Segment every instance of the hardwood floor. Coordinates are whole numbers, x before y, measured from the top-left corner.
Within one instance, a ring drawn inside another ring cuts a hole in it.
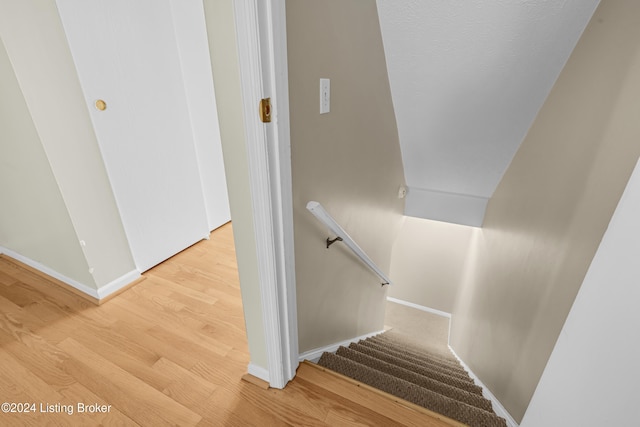
[[[446,426],[451,424],[390,402],[380,404],[380,396],[355,386],[334,385],[326,374],[302,365],[298,376],[283,390],[265,389],[241,380],[249,361],[231,227],[230,223],[212,233],[211,240],[201,242],[145,273],[147,279],[99,307],[0,257],[0,402],[15,402],[14,410],[27,404],[28,413],[0,413],[0,426],[17,426],[137,426],[232,426],[401,425]]]

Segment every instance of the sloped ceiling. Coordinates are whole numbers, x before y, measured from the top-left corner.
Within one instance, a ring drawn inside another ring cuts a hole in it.
[[[455,2],[436,0],[377,0],[380,21],[408,189],[405,214],[412,216],[476,226],[481,226],[488,202],[600,0],[468,0]]]

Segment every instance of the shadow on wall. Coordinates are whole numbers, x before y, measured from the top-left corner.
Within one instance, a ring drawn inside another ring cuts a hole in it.
[[[375,0],[348,2],[340,0],[326,0],[319,2],[286,1],[292,165],[293,208],[299,342],[299,351],[303,352],[382,329],[383,325],[386,292],[374,274],[355,257],[338,244],[326,249],[327,230],[305,208],[310,200],[318,201],[353,238],[383,272],[388,273],[393,243],[401,224],[404,200],[397,197],[399,186],[404,185],[404,173]],[[331,104],[329,114],[319,114],[319,83],[321,78],[331,79]]]
[[[516,419],[522,418],[568,313],[640,153],[640,124],[637,119],[640,90],[640,5],[633,2],[602,2],[571,56],[489,204],[483,228],[476,242],[475,261],[469,260],[467,267],[474,266],[453,310],[452,343],[456,351],[500,400]]]
[[[391,275],[394,285],[389,288],[389,296],[423,306],[450,313],[453,309],[460,284],[464,281],[465,272],[469,271],[466,265],[467,254],[476,228],[472,227],[405,216],[401,230],[392,250]]]
[[[418,236],[429,251],[413,279],[400,282],[390,293],[401,300],[397,293],[404,292],[424,298],[414,303],[427,306],[440,295],[455,293],[449,306],[433,307],[452,312],[451,343],[456,352],[501,402],[517,421],[522,418],[582,282],[640,153],[640,125],[638,121],[640,90],[640,3],[629,1],[603,1],[591,20],[489,203],[483,229],[454,229],[438,223],[406,221],[393,253],[392,279],[410,236]],[[414,287],[409,292],[402,287]]]

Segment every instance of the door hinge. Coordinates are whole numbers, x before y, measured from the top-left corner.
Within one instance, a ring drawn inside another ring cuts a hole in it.
[[[264,123],[270,123],[271,121],[271,105],[270,98],[263,98],[265,99],[261,99],[259,109],[260,116],[260,120]]]

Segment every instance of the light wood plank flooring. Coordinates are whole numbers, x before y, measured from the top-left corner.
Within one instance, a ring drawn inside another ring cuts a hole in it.
[[[407,408],[378,401],[380,397],[354,386],[337,386],[320,371],[301,367],[298,377],[283,390],[264,389],[241,380],[249,361],[231,225],[215,230],[210,239],[197,244],[146,273],[146,280],[99,307],[0,257],[0,402],[36,404],[30,413],[0,413],[0,426],[95,426],[228,426],[402,425],[445,426],[449,424]],[[78,412],[78,403],[88,405],[83,412]]]

